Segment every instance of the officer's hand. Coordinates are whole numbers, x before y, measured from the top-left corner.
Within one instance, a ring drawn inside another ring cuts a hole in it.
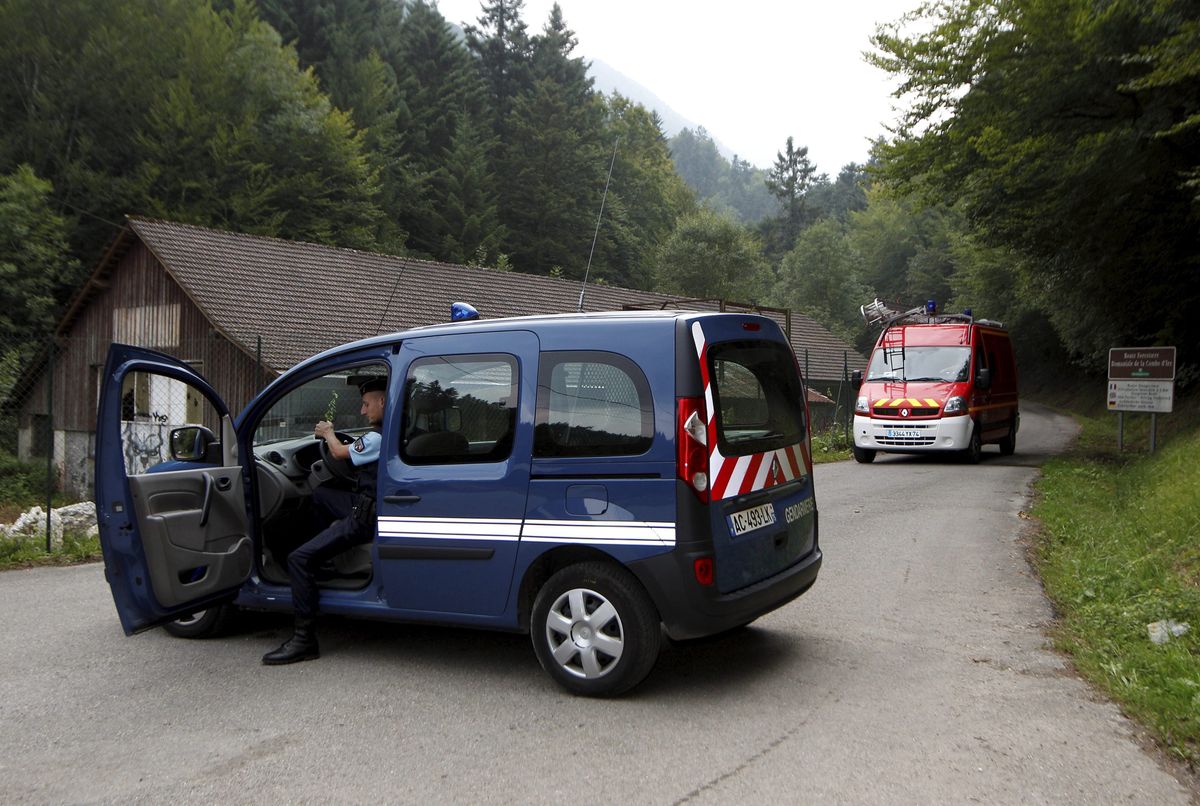
[[[326,439],[334,430],[333,423],[323,420],[316,424],[314,431],[315,436],[320,439]]]

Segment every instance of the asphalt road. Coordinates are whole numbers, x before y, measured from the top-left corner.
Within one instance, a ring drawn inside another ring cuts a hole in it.
[[[711,642],[667,647],[648,681],[621,701],[591,701],[562,695],[542,673],[524,636],[333,620],[323,626],[321,660],[287,667],[262,667],[258,657],[283,639],[287,620],[260,616],[235,636],[211,641],[179,641],[160,631],[124,638],[99,565],[0,572],[0,802],[204,803],[219,802],[719,803],[816,801],[858,803],[1188,803],[1190,793],[1138,745],[1134,726],[1069,672],[1044,635],[1052,613],[1024,558],[1019,513],[1026,505],[1037,465],[1069,439],[1070,421],[1027,405],[1016,456],[1004,460],[991,448],[974,468],[926,458],[882,457],[869,467],[845,462],[816,469],[825,565],[811,593],[740,632]]]

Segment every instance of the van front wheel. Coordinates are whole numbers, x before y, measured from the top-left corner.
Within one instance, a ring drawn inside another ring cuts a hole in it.
[[[979,424],[975,423],[972,430],[972,434],[967,447],[962,453],[961,457],[964,462],[970,464],[976,464],[980,462],[982,453],[982,444]]]
[[[162,625],[164,629],[173,636],[183,638],[211,638],[220,636],[231,628],[237,617],[237,609],[232,605],[218,605],[208,609],[198,611]]]
[[[852,446],[852,450],[853,456],[856,462],[866,464],[872,463],[876,457],[876,451],[871,449],[863,449],[856,446]]]
[[[541,588],[533,605],[530,624],[531,639],[540,664],[561,687],[574,694],[599,697],[619,695],[639,683],[648,675],[658,656],[661,642],[660,619],[651,600],[636,578],[623,569],[599,561],[571,565],[554,574]]]

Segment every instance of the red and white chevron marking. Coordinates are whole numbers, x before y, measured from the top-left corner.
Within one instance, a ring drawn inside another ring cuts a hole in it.
[[[707,423],[707,440],[709,451],[710,498],[717,500],[744,494],[809,476],[811,472],[811,462],[804,443],[800,442],[776,450],[736,457],[724,457],[719,450],[716,429],[716,418],[706,353],[707,345],[700,322],[693,322],[692,335],[696,346],[704,387]]]

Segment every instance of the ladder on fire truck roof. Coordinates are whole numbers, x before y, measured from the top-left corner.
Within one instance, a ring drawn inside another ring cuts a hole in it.
[[[984,319],[975,319],[971,310],[967,309],[961,313],[938,313],[936,300],[929,300],[923,305],[904,311],[899,311],[877,297],[874,301],[860,307],[860,312],[868,326],[879,324],[883,327],[880,344],[884,354],[885,363],[892,367],[894,358],[899,357],[901,365],[904,361],[904,344],[905,329],[892,327],[901,324],[977,324],[1000,328],[1005,327],[1000,322]]]
[[[949,324],[958,323],[969,324],[973,323],[998,328],[1004,328],[1003,323],[991,320],[974,318],[971,308],[959,313],[938,313],[935,300],[929,300],[923,305],[904,311],[900,311],[878,298],[872,302],[860,307],[860,312],[868,326],[880,324],[885,331],[897,324]]]

